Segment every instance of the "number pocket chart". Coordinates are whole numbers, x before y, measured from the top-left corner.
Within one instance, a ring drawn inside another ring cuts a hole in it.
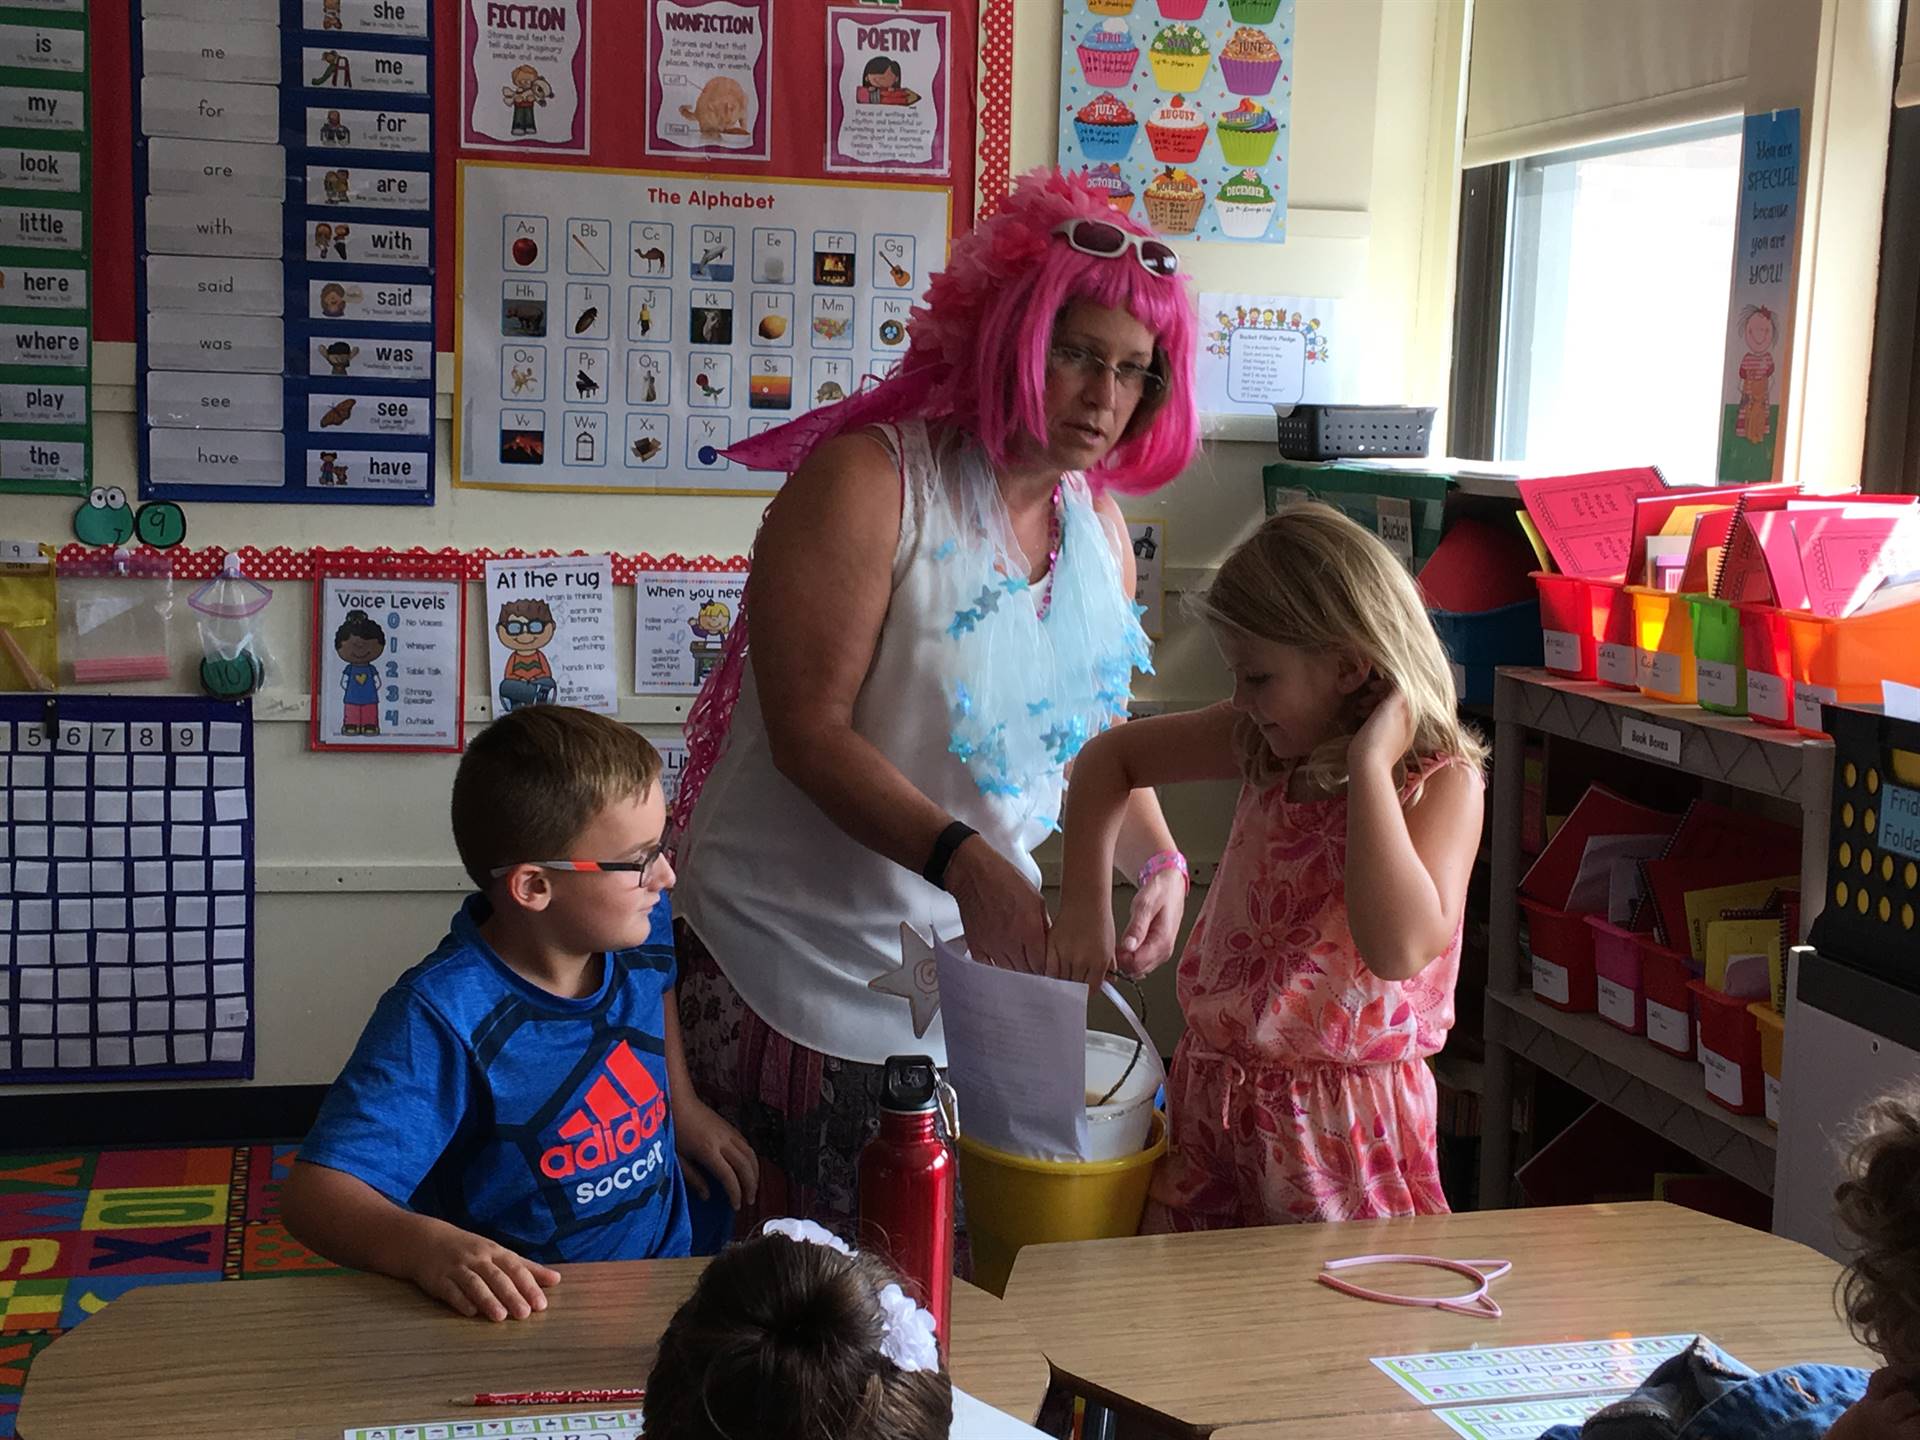
[[[153,498],[431,505],[434,452],[432,5],[429,0],[135,0],[134,72],[137,90],[134,172],[142,494]]]
[[[253,1070],[253,730],[250,706],[195,697],[101,697],[0,695],[0,1083],[252,1076]]]
[[[747,178],[467,161],[461,162],[454,482],[474,487],[702,494],[771,494],[783,476],[747,471],[721,453],[731,444],[850,395],[866,375],[888,372],[905,351],[908,311],[945,260],[951,195],[946,187]]]
[[[90,412],[91,301],[89,264],[92,247],[86,0],[42,0],[33,4],[0,5],[0,491],[81,494],[92,472],[88,428]]]

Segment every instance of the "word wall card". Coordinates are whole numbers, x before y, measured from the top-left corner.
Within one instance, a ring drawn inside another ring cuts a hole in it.
[[[249,1078],[253,1072],[253,730],[250,706],[194,697],[49,697],[0,694],[0,1083],[182,1078]]]
[[[952,193],[944,187],[743,178],[465,161],[461,162],[454,483],[478,487],[621,492],[771,494],[784,477],[746,471],[722,453],[729,445],[852,394],[866,375],[889,373],[906,349],[908,315],[932,273],[944,266]]]
[[[431,505],[434,463],[433,21],[431,0],[137,0],[134,66],[138,95],[134,172],[142,494],[157,498]]]
[[[40,0],[31,4],[0,5],[0,492],[79,494],[87,489],[91,476],[90,409],[92,208],[86,0]]]

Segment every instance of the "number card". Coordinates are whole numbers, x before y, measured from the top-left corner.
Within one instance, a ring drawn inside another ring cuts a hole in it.
[[[311,742],[315,750],[459,751],[463,745],[465,584],[458,578],[401,577],[351,578],[323,572],[316,577]]]

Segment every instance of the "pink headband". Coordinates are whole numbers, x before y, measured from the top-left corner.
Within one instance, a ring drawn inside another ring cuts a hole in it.
[[[1344,1294],[1378,1303],[1431,1308],[1452,1313],[1498,1319],[1503,1312],[1488,1293],[1491,1282],[1509,1273],[1513,1264],[1503,1260],[1454,1260],[1436,1257],[1401,1254],[1375,1254],[1325,1261],[1318,1282]],[[1421,1265],[1448,1270],[1476,1282],[1476,1290],[1464,1296],[1436,1298],[1402,1296],[1369,1289],[1339,1278],[1335,1272],[1360,1267],[1385,1264]]]

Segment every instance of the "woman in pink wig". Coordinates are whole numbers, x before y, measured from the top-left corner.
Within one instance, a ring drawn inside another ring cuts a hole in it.
[[[727,452],[747,467],[789,474],[760,529],[744,614],[689,721],[690,768],[680,794],[680,1021],[694,1087],[742,1130],[761,1158],[760,1186],[741,1222],[791,1213],[845,1229],[854,1217],[856,1155],[876,1127],[882,1062],[892,1053],[925,1052],[944,1064],[944,1037],[904,928],[965,942],[975,960],[1044,973],[1049,923],[1031,851],[1058,826],[1066,765],[1087,740],[1125,714],[1133,670],[1151,668],[1134,601],[1134,560],[1113,491],[1150,492],[1179,474],[1195,450],[1194,306],[1172,250],[1121,216],[1080,178],[1046,170],[1023,177],[1003,209],[960,240],[911,317],[906,355],[892,377]],[[1185,871],[1151,792],[1131,803],[1116,863],[1139,887],[1121,946],[1146,960],[1170,954],[1185,902]]]

